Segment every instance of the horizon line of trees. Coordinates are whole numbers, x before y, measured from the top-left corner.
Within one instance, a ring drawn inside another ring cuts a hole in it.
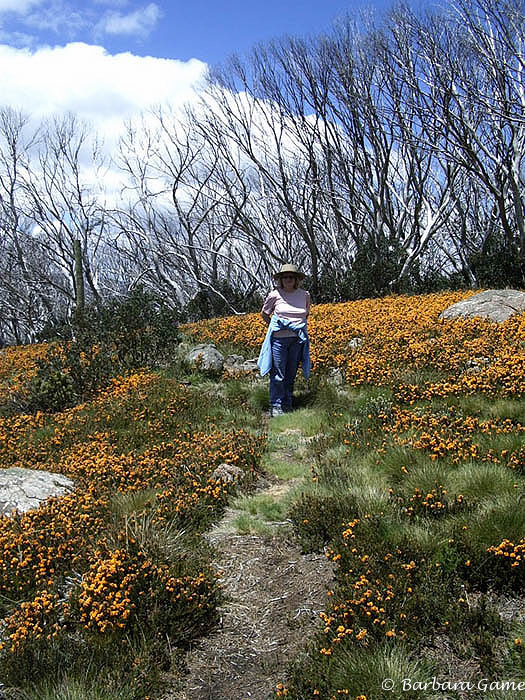
[[[253,310],[281,262],[295,262],[305,271],[314,301],[332,301],[451,287],[525,286],[525,10],[523,0],[455,0],[440,12],[417,15],[401,4],[379,23],[341,20],[330,33],[309,39],[290,37],[255,47],[249,55],[213,69],[200,101],[179,112],[163,104],[129,124],[110,163],[98,141],[74,115],[59,116],[31,130],[29,118],[8,107],[0,109],[0,342],[32,342],[45,323],[70,316],[85,302],[96,306],[140,286],[156,294],[178,314],[191,318]],[[107,190],[119,172],[119,196]]]

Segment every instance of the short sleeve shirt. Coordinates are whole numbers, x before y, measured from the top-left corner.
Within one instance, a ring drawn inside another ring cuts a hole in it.
[[[299,288],[287,293],[281,289],[275,289],[269,294],[264,303],[262,308],[262,312],[269,316],[275,313],[279,317],[295,322],[306,322],[309,311],[310,303],[310,294],[305,290]]]

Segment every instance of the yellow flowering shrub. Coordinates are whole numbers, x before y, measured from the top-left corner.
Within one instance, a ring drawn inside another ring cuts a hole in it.
[[[454,588],[454,581],[443,579],[441,571],[425,558],[398,547],[390,551],[387,544],[380,543],[380,537],[377,533],[380,522],[368,515],[343,524],[340,539],[327,549],[326,556],[338,563],[337,591],[331,593],[328,612],[320,614],[324,624],[320,654],[331,654],[338,645],[360,643],[364,645],[395,637],[400,639],[411,638],[425,633],[430,624],[437,630],[444,611],[450,612],[456,604],[448,591]],[[442,590],[442,600],[434,596],[427,602],[422,591],[426,588],[432,589],[437,584]],[[371,547],[370,535],[375,530],[374,541]]]
[[[71,617],[77,616],[84,629],[101,635],[117,631],[121,633],[135,631],[139,632],[144,625],[151,625],[156,635],[164,639],[176,635],[178,644],[194,635],[196,629],[210,626],[214,618],[214,611],[217,600],[217,593],[211,572],[201,572],[197,575],[171,576],[167,566],[154,563],[140,551],[133,554],[124,550],[118,549],[109,552],[98,551],[92,564],[83,577],[80,587],[73,597]]]
[[[114,533],[119,523],[111,509],[116,497],[144,493],[142,512],[150,514],[154,528],[178,528],[190,538],[219,516],[236,483],[213,479],[213,470],[223,462],[239,467],[243,476],[251,479],[259,464],[265,438],[229,424],[225,426],[215,417],[213,400],[180,383],[145,371],[114,378],[93,400],[56,414],[6,415],[0,417],[0,459],[3,466],[50,470],[72,477],[76,490],[65,497],[49,499],[37,509],[0,519],[0,591],[2,599],[0,622],[0,659],[5,679],[17,683],[44,658],[52,675],[54,663],[62,663],[69,653],[80,659],[86,648],[103,650],[132,637],[151,636],[151,644],[181,646],[213,624],[220,591],[216,577],[199,555],[174,555],[174,561],[155,560],[140,549],[127,530]],[[17,365],[15,348],[7,354],[9,362],[2,375],[14,386],[13,377],[32,372],[31,360],[40,355],[22,352],[22,359]],[[199,415],[206,429],[194,425]],[[62,651],[47,656],[51,648]]]
[[[16,599],[47,586],[52,588],[64,573],[72,569],[81,570],[86,563],[92,544],[107,529],[107,498],[90,492],[79,491],[63,497],[49,499],[38,508],[12,517],[0,518],[0,593],[10,599]]]
[[[516,589],[522,589],[525,582],[525,536],[515,543],[507,539],[502,540],[499,544],[489,547],[486,551],[493,556],[500,565],[501,575],[511,579],[509,583]]]
[[[50,641],[58,635],[64,626],[59,620],[64,608],[60,602],[57,594],[44,590],[39,592],[30,600],[22,602],[14,612],[9,615],[2,621],[0,635],[0,654],[7,652],[14,654],[24,650],[25,646],[37,640]]]
[[[498,453],[491,447],[484,447],[479,443],[479,438],[495,437],[501,435],[520,435],[525,433],[525,427],[509,419],[499,420],[495,419],[483,420],[475,416],[457,414],[453,408],[437,413],[429,408],[408,409],[394,408],[392,414],[394,419],[384,427],[385,434],[391,436],[394,443],[427,452],[432,459],[447,457],[454,463],[473,459],[495,463],[507,463],[513,468],[520,468],[520,451],[509,453],[505,451]]]
[[[429,491],[425,492],[415,487],[413,494],[408,498],[402,495],[396,495],[393,489],[390,489],[390,493],[397,506],[401,509],[402,513],[408,517],[424,516],[439,517],[459,512],[467,508],[467,504],[462,494],[457,494],[451,497],[442,485],[438,485]]]
[[[36,362],[45,358],[51,346],[44,344],[37,345],[15,346],[10,346],[0,349],[0,405],[5,404],[13,394],[21,390],[23,384],[29,379],[36,374],[37,366]]]
[[[395,386],[400,400],[411,402],[436,396],[462,395],[479,392],[491,395],[514,396],[523,392],[525,381],[525,314],[515,316],[501,324],[479,319],[440,320],[439,315],[451,304],[471,296],[473,292],[467,291],[361,300],[335,304],[313,305],[308,323],[313,368],[321,371],[334,367],[340,367],[350,385],[370,384]],[[215,319],[185,325],[182,330],[202,342],[229,343],[256,353],[264,338],[266,326],[256,313],[242,316]],[[418,371],[430,371],[439,380],[406,381],[407,373]]]

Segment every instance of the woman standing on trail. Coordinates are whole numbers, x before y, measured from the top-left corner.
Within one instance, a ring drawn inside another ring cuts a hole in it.
[[[261,316],[268,325],[268,330],[259,355],[258,364],[262,377],[270,372],[270,416],[277,416],[292,410],[292,397],[294,384],[299,364],[301,362],[304,376],[308,379],[310,372],[309,339],[307,332],[307,319],[310,308],[310,294],[299,287],[304,275],[295,265],[287,264],[273,275],[277,286],[267,297],[262,307]]]

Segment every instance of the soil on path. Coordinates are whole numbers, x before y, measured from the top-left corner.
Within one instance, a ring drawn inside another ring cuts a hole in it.
[[[297,545],[286,536],[266,537],[234,534],[230,525],[236,513],[229,509],[223,520],[208,536],[217,553],[215,565],[221,574],[221,582],[226,600],[220,612],[220,622],[216,631],[196,643],[186,657],[187,673],[181,684],[181,689],[170,693],[162,700],[270,700],[277,683],[285,681],[286,667],[297,655],[308,639],[320,626],[319,613],[325,609],[327,599],[326,594],[333,578],[333,567],[323,554],[302,554]],[[272,493],[276,496],[288,487],[289,483],[280,482],[258,493]]]

